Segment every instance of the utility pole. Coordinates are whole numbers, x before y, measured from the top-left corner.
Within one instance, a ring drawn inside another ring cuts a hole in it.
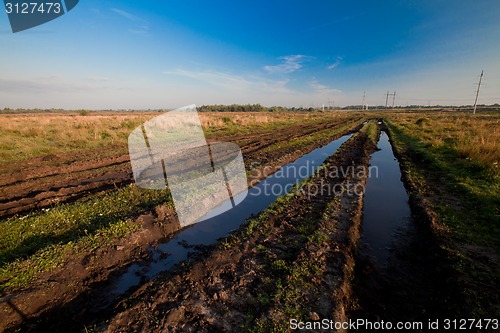
[[[362,110],[366,109],[365,108],[365,92],[366,94],[365,90],[363,94],[362,106]]]
[[[333,109],[334,105],[334,100],[330,100],[329,98],[328,102],[328,106],[329,110],[333,110],[334,108]]]
[[[477,90],[475,100],[473,112],[474,115],[476,113],[477,103],[479,93],[482,80],[483,76],[483,70],[482,70],[479,81]]]
[[[386,104],[385,106],[387,109],[388,105],[388,100],[389,96],[392,96],[392,108],[394,108],[396,93],[396,91],[393,92],[395,93],[389,93],[389,91],[387,91],[386,96]]]

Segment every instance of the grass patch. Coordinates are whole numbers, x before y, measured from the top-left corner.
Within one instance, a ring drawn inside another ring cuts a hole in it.
[[[466,132],[461,130],[459,134],[449,132],[436,122],[432,127],[430,134],[417,125],[412,126],[411,121],[403,120],[393,120],[388,125],[397,150],[401,153],[408,152],[413,158],[413,162],[405,166],[415,173],[414,178],[420,178],[419,182],[424,182],[427,190],[431,196],[441,198],[432,202],[434,209],[439,215],[442,222],[454,229],[454,235],[465,241],[499,250],[500,228],[500,175],[485,162],[489,159],[489,153],[483,158],[474,160],[463,156],[459,148],[462,137]],[[444,140],[451,136],[456,136],[457,140]]]
[[[369,139],[373,144],[377,145],[379,136],[379,130],[378,126],[377,121],[373,120],[369,120],[361,129],[360,132],[366,133]]]
[[[100,114],[81,111],[77,114],[16,114],[0,115],[0,141],[7,144],[0,146],[0,161],[5,162],[12,162],[43,155],[72,152],[82,150],[89,150],[107,147],[126,147],[127,137],[131,130],[153,116],[149,114]]]
[[[18,218],[12,218],[0,223],[0,282],[0,290],[16,287],[21,287],[30,281],[39,273],[61,265],[66,250],[88,251],[110,243],[114,239],[121,238],[139,227],[129,218],[161,203],[171,203],[171,198],[168,191],[156,191],[140,189],[133,184],[113,192],[101,193],[76,203],[60,205],[42,212]]]
[[[266,304],[272,305],[272,310],[270,313],[266,312],[254,320],[251,327],[247,329],[250,332],[289,332],[288,319],[293,318],[300,320],[310,320],[309,315],[309,305],[307,300],[310,290],[315,289],[314,278],[322,277],[325,267],[325,263],[319,258],[312,257],[309,255],[299,255],[294,261],[287,261],[282,259],[274,260],[269,260],[269,268],[266,270],[270,276],[274,276],[273,290],[266,294]],[[310,220],[300,221],[296,226],[298,232],[303,232],[307,240],[302,244],[301,249],[314,248],[331,239],[327,235],[332,232],[335,224],[322,222],[330,219],[332,215],[338,210],[339,202],[336,198],[327,205],[320,221],[314,221]],[[306,229],[302,229],[304,224],[308,225],[313,227]]]
[[[459,293],[466,299],[470,310],[476,317],[487,317],[492,311],[490,289],[500,277],[499,269],[495,264],[500,253],[500,175],[495,163],[500,157],[500,136],[497,130],[500,116],[493,114],[479,115],[475,117],[465,114],[426,114],[425,118],[417,114],[389,116],[387,123],[396,151],[403,156],[402,167],[410,183],[419,196],[427,198],[428,207],[436,214],[438,224],[450,232],[440,234],[441,247],[448,256],[456,275],[461,280]]]

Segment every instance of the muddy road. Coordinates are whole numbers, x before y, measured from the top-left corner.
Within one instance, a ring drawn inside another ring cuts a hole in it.
[[[456,289],[443,253],[431,231],[429,218],[424,215],[412,214],[412,205],[414,211],[418,211],[417,202],[409,199],[399,164],[394,154],[387,129],[382,123],[383,131],[376,151],[369,162],[377,167],[378,177],[371,177],[367,183],[363,208],[363,220],[360,240],[356,254],[356,267],[354,276],[352,305],[349,315],[353,320],[361,319],[375,322],[381,318],[391,322],[423,323],[424,327],[412,329],[417,332],[428,331],[426,326],[429,320],[452,318],[459,313],[458,306],[464,303],[457,293],[452,292]],[[360,332],[369,332],[369,329],[359,329]]]
[[[66,254],[68,264],[41,274],[38,280],[27,289],[17,290],[1,296],[3,315],[0,328],[13,327],[32,318],[36,321],[46,313],[64,304],[73,307],[74,312],[85,312],[85,308],[95,306],[84,305],[87,300],[93,300],[100,292],[102,287],[107,285],[129,265],[150,255],[148,249],[163,239],[168,239],[179,227],[174,211],[168,205],[159,205],[143,212],[140,216],[132,216],[141,227],[140,230],[110,246],[101,247],[89,253],[70,253]],[[10,194],[14,201],[2,200],[19,211],[33,211],[29,207],[43,208],[45,204],[52,206],[54,200],[68,201],[74,200],[79,196],[88,196],[92,191],[74,185],[87,183],[97,191],[131,182],[130,166],[127,156],[107,157],[92,160],[90,156],[99,156],[99,152],[86,152],[77,155],[48,156],[28,161],[20,171],[3,165],[2,174],[8,173],[9,177],[2,177],[2,192],[6,197]],[[233,140],[241,144],[247,168],[254,169],[263,166],[269,166],[276,170],[280,167],[360,126],[359,120],[354,119],[347,122],[342,120],[337,123],[321,124],[294,127],[272,132],[228,138],[227,142]],[[36,188],[47,197],[54,193],[53,199],[39,201],[37,197],[29,196],[20,200],[31,200],[31,205],[16,205],[17,199],[23,188],[29,193]],[[274,147],[270,142],[277,143],[294,139],[298,145]],[[95,174],[108,179],[104,182],[91,182]],[[252,177],[257,178],[262,177],[263,173],[256,172],[249,175],[249,182],[255,181]],[[56,193],[75,190],[70,196],[60,197]],[[310,136],[319,134],[319,139],[306,141]],[[55,175],[54,168],[61,172]],[[52,189],[46,193],[42,189]],[[117,184],[118,178],[121,183]]]
[[[145,280],[140,286],[111,301],[102,293],[105,283],[94,284],[94,288],[67,302],[53,306],[22,322],[18,328],[34,328],[38,331],[76,331],[88,328],[110,331],[186,331],[197,330],[206,332],[219,331],[232,331],[236,328],[273,327],[287,322],[288,311],[292,311],[298,315],[317,316],[345,320],[351,292],[349,283],[354,267],[354,252],[359,234],[361,218],[362,195],[346,190],[357,186],[363,188],[367,174],[332,172],[340,170],[349,170],[354,166],[367,167],[371,152],[375,151],[375,146],[365,133],[359,133],[343,144],[333,157],[328,158],[324,168],[304,184],[302,190],[276,203],[271,210],[256,217],[213,247],[206,248],[189,263],[178,265],[149,282]],[[305,289],[301,279],[310,280]]]
[[[290,314],[294,313],[297,317],[346,319],[346,312],[351,292],[349,282],[354,265],[353,254],[359,234],[362,200],[362,195],[340,191],[336,192],[331,190],[365,185],[366,177],[355,174],[333,177],[333,170],[344,169],[354,166],[366,166],[371,152],[376,148],[365,135],[358,134],[343,145],[340,150],[326,161],[326,166],[306,183],[301,189],[321,188],[325,191],[298,191],[287,201],[278,203],[274,209],[259,218],[252,220],[243,228],[230,236],[213,250],[206,253],[206,257],[179,274],[170,272],[143,286],[128,298],[117,305],[118,313],[97,326],[108,332],[121,332],[129,328],[135,331],[156,331],[167,330],[173,332],[195,331],[206,332],[244,330],[268,330],[286,327]]]
[[[327,132],[340,125],[320,125],[303,128],[301,134],[291,129],[277,133],[231,138],[242,146],[246,163],[257,167],[267,165],[280,167],[350,131],[355,134],[328,158],[317,172],[259,214],[250,217],[245,223],[211,245],[193,244],[173,238],[179,229],[173,209],[161,205],[135,218],[142,228],[121,243],[135,244],[126,248],[101,248],[90,254],[74,255],[70,265],[44,274],[29,290],[21,290],[3,297],[1,328],[7,331],[52,332],[257,332],[290,331],[290,320],[317,321],[324,319],[342,322],[352,319],[425,322],[429,319],[448,318],[465,313],[458,309],[463,302],[454,292],[456,286],[446,261],[430,229],[431,222],[420,202],[403,199],[411,214],[411,220],[392,231],[381,258],[366,249],[365,238],[363,223],[368,223],[363,214],[365,187],[370,180],[370,168],[383,124],[372,121],[364,126],[357,120],[347,124],[347,129],[299,150],[287,148],[268,150],[270,140],[287,140],[323,131]],[[150,276],[146,263],[171,257],[168,251],[155,251],[170,241],[178,242],[175,248],[185,247],[188,259]],[[128,285],[117,293],[112,292],[129,267],[135,266],[136,283]],[[129,166],[125,160],[112,166],[118,168]]]

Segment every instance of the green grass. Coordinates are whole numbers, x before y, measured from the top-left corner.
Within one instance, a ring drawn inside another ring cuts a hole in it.
[[[416,196],[427,198],[426,203],[436,217],[438,225],[434,227],[441,246],[453,267],[454,275],[461,280],[459,293],[465,297],[473,314],[479,317],[491,315],[492,308],[488,305],[490,296],[490,289],[500,277],[499,266],[495,266],[500,254],[500,175],[491,162],[494,155],[487,145],[483,151],[478,147],[469,147],[468,154],[461,148],[461,144],[471,132],[484,131],[473,127],[480,125],[488,129],[484,119],[479,123],[475,120],[459,119],[464,122],[463,128],[456,128],[438,115],[429,115],[425,118],[393,117],[387,122],[394,145],[399,154],[411,157],[402,159],[401,164]],[[499,117],[493,117],[488,121],[496,122]]]
[[[0,290],[23,287],[35,278],[36,274],[61,265],[64,261],[64,253],[71,249],[77,252],[87,251],[109,244],[114,240],[121,238],[139,228],[130,218],[150,208],[162,203],[171,204],[171,198],[167,191],[156,191],[140,189],[133,184],[116,191],[98,194],[80,202],[59,205],[38,213],[34,213],[24,217],[12,218],[0,223],[0,282]]]
[[[289,328],[287,318],[295,318],[299,320],[309,320],[309,310],[307,300],[308,290],[316,288],[313,282],[313,277],[320,277],[323,273],[325,267],[323,261],[316,257],[300,256],[295,260],[269,259],[266,270],[266,276],[272,276],[268,284],[272,284],[272,290],[266,293],[265,305],[273,305],[273,310],[278,312],[265,313],[252,321],[252,326],[245,329],[250,332],[288,332]],[[328,221],[339,208],[339,200],[335,198],[327,206],[320,221],[305,219],[297,222],[294,226],[297,232],[304,236],[306,240],[300,248],[305,249],[312,248],[330,240],[328,235],[333,231],[334,223],[322,223],[322,221]],[[260,245],[260,252],[271,252],[265,246]]]
[[[498,250],[500,235],[500,177],[483,164],[462,157],[454,145],[449,143],[434,145],[421,138],[418,131],[414,131],[410,128],[399,127],[391,122],[388,123],[392,138],[396,141],[396,147],[400,152],[409,151],[414,157],[414,162],[407,165],[414,174],[415,178],[421,177],[420,182],[424,182],[430,194],[441,199],[432,203],[442,222],[454,229],[454,235],[463,240]],[[437,135],[440,128],[432,132]]]
[[[378,122],[374,120],[370,120],[364,125],[360,131],[367,134],[368,138],[372,141],[373,144],[377,145],[379,136],[379,129],[377,123]]]

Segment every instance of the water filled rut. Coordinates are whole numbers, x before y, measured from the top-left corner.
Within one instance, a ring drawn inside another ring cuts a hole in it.
[[[381,132],[380,139],[378,145],[379,150],[374,153],[370,161],[372,171],[366,185],[363,209],[363,220],[360,241],[360,250],[362,254],[367,255],[376,266],[383,266],[388,259],[390,252],[398,233],[406,228],[411,221],[411,213],[408,201],[408,196],[401,179],[401,173],[399,164],[393,153],[389,138],[386,132]]]
[[[319,148],[284,166],[280,170],[266,178],[253,187],[249,189],[247,197],[235,208],[218,215],[216,208],[207,214],[212,217],[200,223],[191,226],[181,231],[170,240],[151,249],[151,258],[132,265],[116,280],[111,291],[111,295],[117,296],[125,292],[130,288],[141,284],[142,280],[152,279],[160,273],[169,270],[176,264],[189,258],[190,254],[197,252],[195,245],[210,245],[239,227],[247,219],[263,211],[280,196],[285,194],[294,185],[312,176],[325,160],[336,152],[338,148],[353,135],[349,134],[331,142],[323,147]]]

